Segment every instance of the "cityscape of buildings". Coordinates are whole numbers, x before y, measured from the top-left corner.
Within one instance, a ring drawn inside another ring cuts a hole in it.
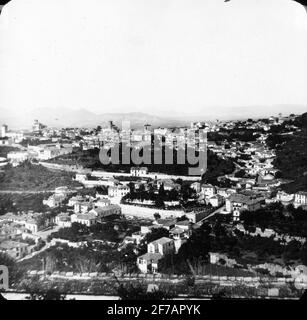
[[[189,300],[295,300],[307,298],[307,169],[306,54],[306,8],[293,1],[228,1],[128,1],[93,1],[85,5],[81,0],[56,2],[35,0],[21,1],[11,0],[0,6],[0,68],[0,299],[51,300],[81,299],[100,300],[174,300],[181,300],[178,316],[184,308],[193,308]],[[103,315],[135,315],[149,311],[132,305],[119,314],[116,303],[111,313],[102,311]],[[157,307],[159,317],[167,304],[154,303],[150,307]],[[213,304],[214,316],[223,309]],[[235,306],[235,315],[247,315]]]
[[[201,229],[205,224],[220,220],[230,228],[255,237],[269,238],[286,244],[296,241],[304,245],[306,238],[293,234],[282,234],[277,230],[255,226],[254,233],[244,227],[241,216],[247,212],[251,214],[274,204],[307,210],[307,189],[288,194],[280,188],[289,181],[283,178],[278,169],[274,167],[275,149],[268,146],[268,139],[273,128],[281,126],[286,130],[285,135],[295,135],[300,129],[291,122],[298,116],[292,115],[285,117],[281,115],[265,119],[208,123],[204,122],[191,123],[190,127],[166,128],[153,128],[147,123],[142,129],[122,130],[110,121],[106,127],[88,128],[50,128],[34,120],[32,131],[12,131],[4,123],[1,128],[0,148],[13,148],[0,161],[2,174],[9,170],[14,170],[26,165],[43,168],[48,171],[71,173],[71,181],[79,186],[59,185],[53,190],[39,190],[50,194],[42,199],[43,211],[27,210],[10,211],[3,206],[0,213],[0,252],[8,255],[17,261],[24,261],[34,259],[45,251],[64,245],[74,249],[85,248],[95,241],[114,244],[119,252],[131,248],[135,257],[133,263],[133,273],[161,275],[166,268],[167,258],[180,255],[180,248],[188,243],[195,232]],[[141,149],[151,144],[153,137],[158,138],[161,147],[171,146],[177,149],[184,138],[184,144],[197,149],[200,145],[192,141],[199,131],[205,132],[209,138],[206,142],[208,151],[224,161],[230,160],[233,164],[232,172],[221,174],[214,180],[210,181],[202,176],[177,175],[151,170],[145,165],[130,165],[127,171],[120,167],[111,171],[98,168],[90,168],[74,159],[73,155],[77,153],[86,153],[115,145],[121,142],[127,142],[132,149]],[[262,269],[273,277],[271,281],[281,281],[284,285],[293,280],[299,290],[307,287],[307,267],[302,265],[282,266],[278,263],[259,263],[242,268],[249,272],[248,282],[253,272],[255,279],[261,278],[256,270]],[[74,239],[64,235],[78,226],[83,226],[91,230],[107,222],[117,231],[123,221],[133,222],[134,226],[130,231],[122,230],[123,236],[111,242],[84,237]],[[237,129],[251,130],[257,138],[245,139],[236,138],[231,141],[209,141],[210,137],[225,131],[230,132]],[[240,264],[223,252],[215,251],[211,248],[207,263],[236,269]],[[58,272],[55,266],[49,267],[45,265],[42,269],[29,269],[26,277],[37,275],[47,277]],[[97,277],[100,273],[84,271],[79,277]],[[279,296],[278,285],[276,290],[271,290],[269,295]],[[65,277],[80,271],[74,270],[61,274]],[[235,287],[235,277],[228,279]],[[157,237],[150,241],[151,235],[156,233]],[[3,189],[1,193],[16,192]],[[191,266],[190,270],[195,276],[195,269]],[[32,191],[26,189],[20,194]],[[113,269],[116,274],[123,272]]]

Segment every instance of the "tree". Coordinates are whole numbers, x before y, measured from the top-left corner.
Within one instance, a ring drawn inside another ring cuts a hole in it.
[[[276,134],[270,134],[267,139],[266,142],[269,147],[269,148],[274,149],[279,145],[283,143],[284,141],[285,143],[285,140],[284,136],[283,136]]]
[[[157,220],[161,218],[161,215],[157,212],[153,214],[155,215],[154,216],[155,220]]]
[[[243,178],[244,177],[246,173],[245,170],[241,169],[235,173],[235,177],[239,178]]]
[[[122,300],[162,300],[171,299],[173,298],[173,294],[171,292],[167,292],[163,290],[154,290],[150,292],[146,291],[145,288],[140,285],[134,286],[132,284],[124,286],[123,284],[120,284],[119,289],[118,287],[117,293],[121,301]]]
[[[155,201],[155,206],[158,208],[164,208],[165,205],[163,200],[159,197],[157,197],[157,199]]]
[[[172,189],[171,191],[170,189],[169,196],[169,200],[174,201],[178,200],[178,191],[176,189]]]
[[[25,298],[28,300],[66,300],[66,296],[65,294],[61,294],[57,289],[48,289],[47,291],[43,291],[39,289],[31,289],[30,295]]]
[[[302,247],[300,251],[300,258],[302,262],[306,267],[307,265],[307,243],[305,243]]]
[[[162,183],[159,188],[158,195],[161,200],[164,200],[166,195],[164,188],[164,184]]]

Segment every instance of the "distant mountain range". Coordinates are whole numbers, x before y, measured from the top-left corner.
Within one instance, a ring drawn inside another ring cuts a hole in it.
[[[202,121],[229,120],[253,118],[262,118],[272,116],[276,116],[280,113],[283,115],[288,115],[292,113],[301,114],[307,111],[307,107],[298,105],[288,106],[290,105],[276,105],[264,107],[260,106],[247,106],[222,108],[218,107],[204,108],[203,115],[199,115],[188,113],[174,113],[172,117],[163,115],[158,116],[140,112],[120,113],[103,113],[99,114],[85,109],[81,109],[75,110],[67,108],[38,108],[30,111],[19,109],[15,109],[11,110],[0,108],[0,125],[4,123],[13,129],[30,129],[33,123],[34,119],[38,119],[42,123],[48,126],[55,127],[95,127],[99,125],[106,126],[108,121],[112,120],[114,124],[120,127],[123,120],[129,120],[132,128],[139,128],[148,123],[155,127],[163,127],[184,126],[189,125],[191,121]]]
[[[154,127],[165,126],[167,127],[185,125],[189,123],[187,120],[181,119],[171,119],[138,112],[126,113],[110,113],[98,114],[84,109],[74,110],[66,108],[57,109],[49,108],[40,108],[28,112],[6,110],[0,110],[1,115],[0,120],[1,121],[0,126],[3,122],[13,129],[29,129],[33,123],[34,119],[38,119],[42,123],[51,127],[95,127],[99,125],[106,126],[108,121],[112,120],[114,124],[120,127],[123,120],[129,120],[132,128],[138,128],[143,126],[146,124],[150,124]]]

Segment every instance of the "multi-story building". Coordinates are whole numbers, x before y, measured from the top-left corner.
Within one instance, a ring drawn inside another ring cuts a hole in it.
[[[32,252],[33,250],[34,245],[28,245],[30,244],[14,241],[8,240],[0,243],[0,252],[2,252],[6,254],[15,259],[19,259]]]
[[[218,207],[222,205],[224,202],[224,197],[220,196],[222,195],[217,194],[209,198],[208,202],[214,207]]]
[[[26,229],[32,233],[35,234],[39,231],[39,227],[38,222],[34,219],[30,219],[26,221],[25,225],[25,229]]]
[[[215,195],[216,193],[216,189],[213,185],[209,184],[205,184],[201,186],[201,193],[207,198],[209,198]]]
[[[152,242],[148,244],[147,249],[147,253],[137,258],[137,265],[141,272],[145,273],[150,272],[154,273],[158,271],[159,267],[159,261],[166,255],[175,253],[176,249],[175,248],[174,240],[171,239],[166,237],[163,237],[159,239]]]
[[[39,122],[37,119],[35,119],[32,127],[32,131],[35,133],[40,133],[45,127],[46,129],[46,126],[40,123]]]
[[[119,185],[115,186],[110,186],[108,189],[108,196],[113,197],[123,197],[130,192],[130,188],[128,186],[122,185]]]
[[[96,224],[97,220],[97,216],[95,214],[91,213],[86,213],[84,214],[75,214],[71,215],[71,222],[74,223],[79,223],[87,226],[88,227],[92,226],[92,225]]]
[[[3,124],[1,128],[1,137],[3,138],[7,136],[8,128],[8,126],[4,124]]]
[[[148,168],[146,167],[131,167],[130,172],[131,176],[137,176],[135,177],[146,176],[148,173]]]
[[[174,243],[175,242],[171,239],[166,237],[163,237],[159,239],[152,242],[147,245],[147,252],[150,253],[160,253],[161,255],[165,255],[170,254],[175,252]]]
[[[255,211],[261,208],[261,204],[265,198],[254,195],[256,196],[249,196],[242,194],[233,194],[227,199],[226,200],[226,212],[232,213],[233,217],[233,221],[239,221],[240,219],[240,215],[242,211]]]
[[[164,257],[159,253],[147,253],[137,258],[137,265],[140,271],[144,273],[146,273],[150,272],[155,273],[158,271],[159,267],[159,261]]]
[[[296,193],[294,197],[294,204],[296,207],[301,206],[307,206],[307,192],[305,191],[300,191]]]
[[[207,211],[204,209],[200,210],[196,210],[189,212],[185,214],[187,219],[192,223],[196,223],[200,221],[208,215],[208,211]]]
[[[52,194],[48,199],[44,200],[43,199],[43,204],[48,206],[52,208],[56,207],[61,205],[62,203],[66,198],[67,197],[63,194]]]

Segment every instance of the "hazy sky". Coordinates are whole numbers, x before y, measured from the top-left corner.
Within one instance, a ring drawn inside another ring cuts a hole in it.
[[[225,3],[221,0],[46,0],[13,0],[3,9],[0,21],[0,107],[15,110],[27,110],[46,107],[66,107],[76,109],[83,108],[97,112],[127,112],[138,111],[167,116],[188,113],[204,115],[213,112],[231,112],[233,106],[261,106],[265,112],[271,104],[307,105],[307,16],[303,7],[289,0],[234,0]]]

